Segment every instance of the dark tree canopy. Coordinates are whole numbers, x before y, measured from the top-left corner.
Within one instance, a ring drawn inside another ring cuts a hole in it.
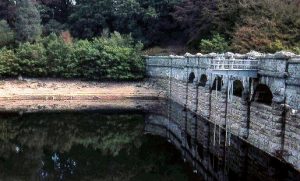
[[[0,48],[4,46],[6,46],[14,42],[14,33],[10,27],[9,26],[6,20],[1,20],[0,23]]]
[[[17,41],[24,42],[28,41],[31,42],[35,41],[36,39],[40,37],[41,33],[41,21],[39,12],[36,7],[33,1],[29,0],[17,0],[16,3],[16,25],[15,23],[16,31],[16,37]]]
[[[287,50],[300,53],[300,0],[252,0],[250,1],[242,0],[148,0],[57,0],[0,0],[0,20],[6,20],[9,25],[16,33],[16,37],[18,41],[33,41],[40,32],[40,28],[39,24],[41,24],[44,36],[54,33],[59,34],[65,31],[70,31],[73,37],[80,39],[91,39],[100,35],[105,31],[113,32],[117,31],[123,34],[131,34],[134,39],[142,41],[145,45],[145,48],[154,47],[162,48],[167,47],[180,47],[184,49],[206,52],[211,51],[219,52],[230,51],[243,53],[253,50],[265,52],[273,52],[281,50]],[[222,41],[215,41],[218,35]],[[206,46],[212,42],[214,46]],[[220,47],[225,47],[220,51]]]
[[[0,20],[2,19],[6,20],[9,24],[13,25],[13,24],[15,20],[15,11],[16,9],[15,4],[13,0],[1,0],[0,3]]]

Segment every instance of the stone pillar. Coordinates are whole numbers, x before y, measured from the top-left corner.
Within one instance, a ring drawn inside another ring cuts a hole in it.
[[[227,95],[228,85],[229,77],[227,76],[222,76],[223,84],[221,88],[220,95],[218,92],[218,106],[217,106],[219,110],[218,109],[219,114],[219,118],[218,116],[219,121],[218,121],[220,126],[224,128],[226,127],[227,111],[227,106],[228,102]]]
[[[168,99],[171,100],[172,98],[172,83],[173,69],[173,59],[170,55],[169,64],[169,79],[168,77],[169,81],[169,86],[168,95]]]
[[[272,106],[273,110],[272,111],[272,121],[271,119],[272,127],[273,131],[272,131],[270,136],[272,138],[269,144],[269,148],[272,153],[278,154],[282,154],[281,151],[282,153],[284,138],[284,126],[285,122],[284,107],[284,99],[282,99],[282,101],[277,102],[278,98],[274,97],[273,99]]]
[[[284,145],[284,149],[285,153],[284,158],[299,170],[300,170],[300,113],[300,56],[289,59],[288,65],[288,75],[286,82],[286,90],[285,94],[286,98],[286,113],[285,126]]]
[[[205,95],[208,97],[208,101],[202,109],[203,109],[203,116],[209,120],[211,116],[211,90],[213,83],[212,76],[211,74],[207,74],[207,83],[206,83],[204,91],[205,91]]]
[[[244,77],[243,82],[244,89],[242,93],[242,97],[241,101],[242,106],[240,109],[242,112],[242,116],[241,120],[240,124],[241,123],[239,131],[239,136],[242,136],[243,138],[247,138],[249,133],[249,129],[250,113],[250,78],[245,78]]]

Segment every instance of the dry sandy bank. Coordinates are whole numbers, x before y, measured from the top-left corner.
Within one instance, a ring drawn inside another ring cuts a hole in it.
[[[156,101],[165,98],[164,92],[153,87],[153,82],[147,80],[142,82],[102,82],[90,81],[68,80],[32,79],[27,79],[23,81],[13,80],[0,80],[0,111],[15,110],[25,110],[29,111],[42,110],[65,110],[99,108],[103,109],[106,108],[144,108],[148,106],[154,107],[157,105]]]

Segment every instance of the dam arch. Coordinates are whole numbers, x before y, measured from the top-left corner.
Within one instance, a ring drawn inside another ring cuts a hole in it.
[[[188,79],[188,83],[194,83],[194,81],[196,77],[194,72],[191,72],[189,75]]]
[[[253,99],[252,101],[260,103],[267,105],[271,105],[272,103],[273,95],[270,88],[267,85],[263,84],[258,84],[256,87],[254,92]]]
[[[233,95],[238,97],[242,97],[242,92],[243,94],[244,87],[243,83],[239,80],[234,80],[233,83]]]
[[[216,91],[221,91],[223,84],[223,82],[222,77],[218,76],[214,79],[213,84],[211,90],[211,91],[218,90]]]
[[[200,76],[199,86],[204,87],[205,87],[208,80],[207,75],[203,74]]]

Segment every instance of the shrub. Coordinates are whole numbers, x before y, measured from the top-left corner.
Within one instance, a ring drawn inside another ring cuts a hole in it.
[[[17,58],[15,54],[12,50],[8,50],[7,48],[4,48],[0,49],[0,76],[3,77],[13,76],[18,75],[20,68],[19,64],[17,62]]]
[[[274,53],[278,51],[287,50],[288,48],[284,46],[282,42],[280,40],[276,39],[275,41],[269,44],[268,48],[268,52]]]
[[[93,41],[81,40],[75,43],[73,49],[73,63],[77,64],[77,76],[90,79],[116,79],[120,80],[131,79],[138,79],[143,77],[144,73],[144,69],[145,65],[141,55],[142,46],[141,43],[135,43],[131,36],[120,35],[120,34],[116,32],[112,34],[93,39]]]
[[[37,43],[33,44],[29,43],[23,43],[25,44],[20,44],[18,48],[16,50],[16,54],[18,61],[19,66],[20,64],[21,69],[20,73],[23,75],[33,77],[42,77],[46,76],[48,72],[47,70],[46,51],[42,43]]]
[[[206,53],[214,52],[217,53],[223,53],[229,50],[229,46],[227,41],[226,41],[224,37],[223,37],[219,34],[214,34],[212,38],[210,39],[202,39],[200,43],[200,48],[201,52]]]
[[[62,38],[54,34],[49,34],[51,35],[41,40],[45,48],[46,54],[46,58],[47,64],[45,68],[47,71],[49,76],[56,77],[72,77],[74,73],[70,73],[72,72],[75,66],[72,61],[72,45],[68,44],[66,44]]]
[[[291,49],[292,51],[293,52],[299,55],[300,55],[300,46],[296,46]]]
[[[73,56],[72,63],[74,64],[76,72],[76,76],[91,79],[98,79],[102,78],[103,70],[97,65],[97,61],[101,61],[101,59],[99,51],[93,44],[93,43],[87,40],[80,40],[74,44],[73,51]]]
[[[101,54],[101,61],[98,59],[97,64],[102,71],[103,69],[104,77],[110,79],[138,79],[143,77],[144,73],[144,69],[145,65],[141,55],[142,53],[142,47],[143,47],[141,43],[135,43],[131,36],[123,36],[116,32],[115,32],[109,36],[111,37],[103,37],[96,39],[94,39],[93,44],[97,47]]]
[[[31,77],[51,77],[74,78],[99,79],[115,79],[119,80],[136,79],[143,78],[145,71],[145,65],[141,55],[142,45],[141,43],[136,43],[130,35],[121,35],[118,33],[113,33],[113,34],[97,38],[91,41],[85,40],[80,40],[73,43],[70,41],[65,41],[64,37],[58,36],[54,34],[44,38],[35,43],[28,43],[20,44],[15,53],[12,50],[2,49],[0,53],[0,75],[5,76],[10,76],[20,74]]]

